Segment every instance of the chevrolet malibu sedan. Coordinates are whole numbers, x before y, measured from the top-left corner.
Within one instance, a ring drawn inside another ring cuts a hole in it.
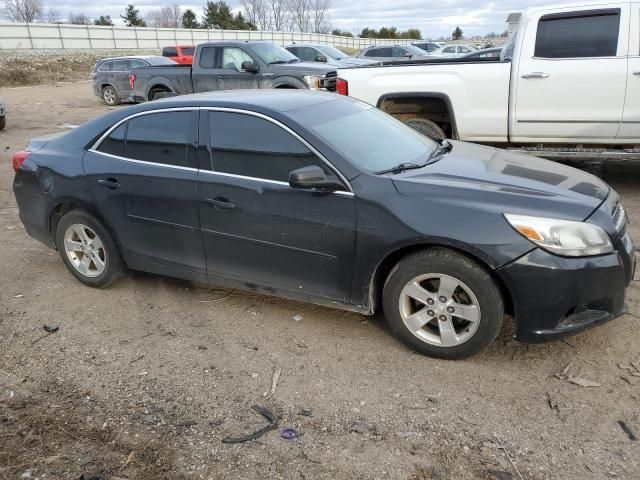
[[[514,316],[517,341],[535,342],[559,338],[615,318],[625,312],[625,290],[634,276],[634,247],[627,231],[627,217],[616,192],[596,177],[563,165],[484,146],[427,138],[384,113],[355,99],[317,92],[272,90],[223,92],[176,97],[111,112],[59,137],[32,140],[26,149],[13,155],[14,190],[23,224],[31,236],[59,252],[66,267],[80,281],[92,287],[107,287],[129,269],[250,290],[370,314],[382,310],[393,332],[406,344],[430,356],[453,359],[467,357],[487,347],[497,337],[506,313]]]

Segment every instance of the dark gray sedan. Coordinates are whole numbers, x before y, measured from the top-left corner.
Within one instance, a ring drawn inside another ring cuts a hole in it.
[[[176,62],[166,57],[160,56],[128,56],[103,59],[97,62],[92,69],[93,86],[95,95],[101,98],[105,104],[112,106],[120,104],[123,101],[132,101],[131,95],[132,91],[129,81],[129,71],[133,68],[143,67],[155,65],[176,65]]]
[[[369,314],[381,310],[398,338],[424,353],[443,358],[462,358],[481,351],[496,339],[506,313],[515,319],[517,340],[533,342],[558,338],[613,319],[625,312],[625,291],[635,271],[634,247],[627,230],[627,218],[617,193],[600,179],[570,167],[498,149],[468,143],[427,138],[382,111],[354,99],[329,93],[271,89],[221,92],[169,98],[113,111],[59,137],[32,140],[27,149],[13,155],[14,191],[26,233],[60,252],[61,259],[76,279],[92,287],[105,287],[119,278],[127,268],[276,295]]]

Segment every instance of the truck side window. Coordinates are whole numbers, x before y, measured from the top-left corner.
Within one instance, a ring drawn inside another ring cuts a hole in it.
[[[253,58],[240,48],[234,47],[223,47],[222,62],[221,68],[228,69],[234,69],[239,72],[242,71],[241,65],[244,61],[253,62]]]
[[[223,112],[210,112],[210,121],[213,171],[245,176],[254,178],[287,182],[291,171],[306,166],[316,165],[324,169],[329,174],[333,173],[320,159],[300,141],[281,127],[267,120],[246,114]]]
[[[217,47],[203,47],[200,54],[199,66],[204,69],[211,69],[215,68],[215,63],[216,53]]]
[[[620,9],[605,9],[544,15],[540,19],[538,24],[534,56],[538,58],[566,58],[605,57],[616,56],[618,40],[620,19]]]
[[[178,56],[177,48],[175,47],[164,47],[162,53],[163,56],[168,57],[174,57]]]

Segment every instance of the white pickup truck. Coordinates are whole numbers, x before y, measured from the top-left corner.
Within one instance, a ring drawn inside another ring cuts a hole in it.
[[[337,91],[365,101],[403,120],[424,133],[521,150],[534,155],[558,159],[598,159],[609,158],[640,159],[640,2],[607,2],[531,8],[522,17],[519,27],[497,61],[467,61],[460,59],[416,61],[338,70]]]

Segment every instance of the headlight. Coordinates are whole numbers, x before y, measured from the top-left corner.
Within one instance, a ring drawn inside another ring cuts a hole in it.
[[[313,75],[308,75],[303,77],[303,79],[305,83],[308,87],[309,89],[316,90],[321,89],[320,82],[322,77]]]
[[[504,214],[505,217],[512,227],[523,236],[544,249],[558,255],[573,257],[598,255],[612,252],[613,248],[608,234],[600,227],[589,223],[509,214]]]

